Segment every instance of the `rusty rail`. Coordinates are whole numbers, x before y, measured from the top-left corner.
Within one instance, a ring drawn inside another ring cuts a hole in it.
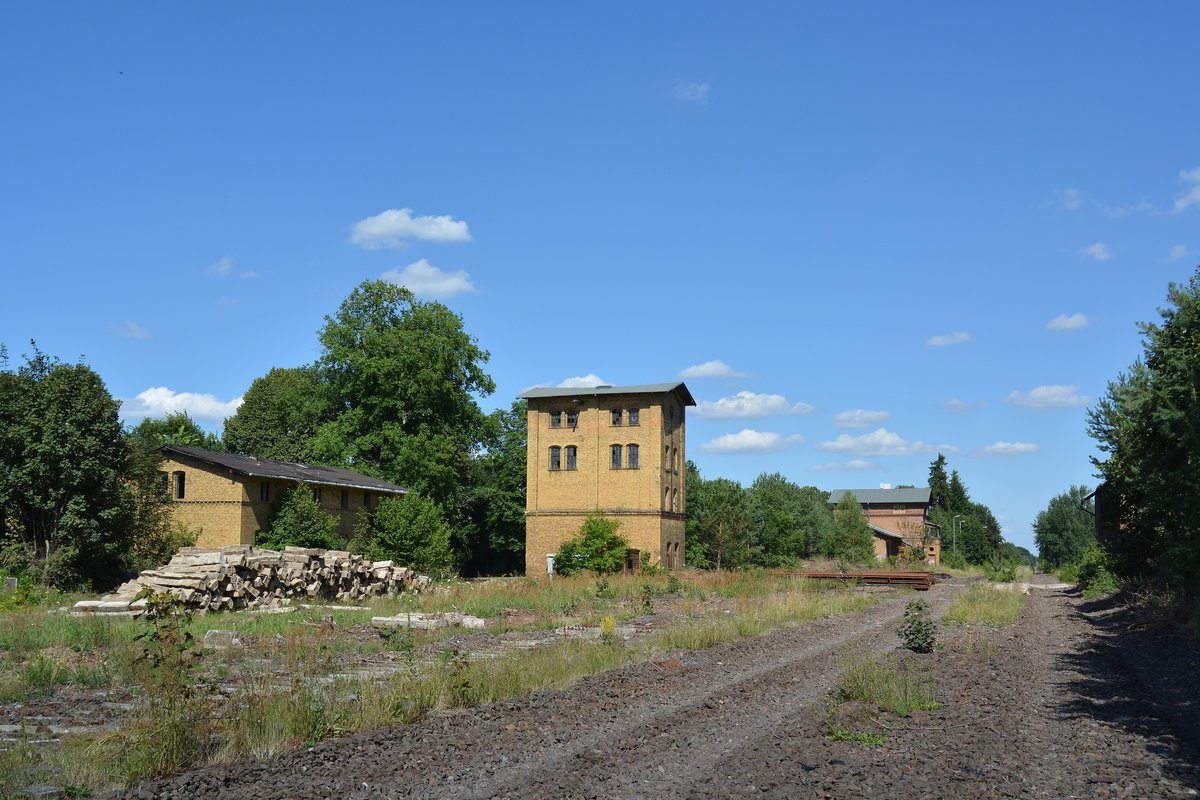
[[[792,574],[806,578],[820,580],[839,580],[872,585],[902,585],[921,591],[929,590],[936,581],[932,573],[923,571],[866,571],[864,572],[798,572]]]

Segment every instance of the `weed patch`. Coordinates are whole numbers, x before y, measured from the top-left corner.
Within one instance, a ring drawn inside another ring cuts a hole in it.
[[[935,678],[930,670],[900,661],[890,654],[881,659],[862,654],[846,654],[840,681],[834,692],[835,699],[842,702],[854,701],[877,707],[899,716],[907,716],[914,710],[937,710]]]
[[[981,624],[995,626],[1007,625],[1015,621],[1024,602],[1024,596],[1021,592],[1001,589],[986,583],[978,583],[968,587],[949,607],[944,616],[945,622],[957,622],[968,625]]]

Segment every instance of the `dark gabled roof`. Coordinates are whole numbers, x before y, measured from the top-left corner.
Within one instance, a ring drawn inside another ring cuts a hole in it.
[[[841,489],[830,492],[829,504],[837,504],[847,492],[852,493],[860,504],[911,504],[915,503],[928,504],[930,500],[930,487],[922,487],[918,488],[892,489]]]
[[[397,485],[340,468],[310,465],[216,452],[194,447],[168,444],[160,448],[164,454],[179,455],[214,465],[245,476],[306,482],[310,484],[349,487],[394,494],[407,494],[408,490]]]
[[[518,395],[518,399],[530,399],[635,394],[659,394],[676,393],[683,405],[695,407],[696,403],[683,381],[666,383],[628,386],[617,386],[605,385],[581,388],[551,387],[534,387]]]

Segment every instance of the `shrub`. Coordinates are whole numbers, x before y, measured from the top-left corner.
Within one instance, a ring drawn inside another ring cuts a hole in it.
[[[576,536],[561,543],[555,558],[555,571],[565,576],[587,570],[601,574],[617,573],[623,569],[628,543],[624,536],[617,533],[621,522],[607,518],[597,512],[588,515]]]
[[[278,510],[271,520],[270,530],[259,534],[255,542],[257,546],[272,549],[282,549],[287,546],[311,548],[338,549],[344,541],[337,534],[337,520],[321,510],[310,487],[302,482],[286,492]]]
[[[984,562],[982,566],[986,579],[993,582],[1012,582],[1016,580],[1017,572],[1017,565],[1011,562],[1007,562],[998,556],[994,554],[991,558]]]
[[[388,498],[381,501],[373,515],[361,515],[350,545],[351,549],[374,560],[391,560],[424,572],[436,572],[446,570],[451,562],[450,536],[451,531],[440,506],[428,497],[411,494],[401,498]]]
[[[1112,570],[1112,558],[1108,551],[1099,544],[1094,544],[1085,552],[1083,560],[1078,567],[1078,585],[1084,597],[1094,597],[1115,592],[1120,589],[1120,582]]]
[[[930,653],[939,646],[936,640],[936,626],[930,615],[928,604],[923,600],[912,600],[907,603],[902,624],[896,631],[897,635],[903,640],[901,647],[917,653]]]
[[[946,567],[952,569],[966,569],[967,565],[966,558],[960,552],[953,550],[943,551],[941,555],[941,563]]]

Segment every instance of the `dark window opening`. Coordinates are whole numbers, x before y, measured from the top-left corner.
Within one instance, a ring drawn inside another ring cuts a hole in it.
[[[568,446],[565,448],[566,452],[566,469],[573,470],[577,468],[577,448],[574,446]]]
[[[577,427],[578,423],[578,411],[574,410],[570,410],[566,412],[566,423],[568,427]]]
[[[363,507],[367,509],[371,508],[371,504],[372,500],[371,496],[368,492],[364,492],[363,497]]]
[[[270,502],[270,484],[266,481],[262,481],[259,485],[260,502]]]
[[[557,446],[549,447],[549,470],[559,470],[561,467],[561,448]]]
[[[628,410],[628,425],[639,425],[639,409],[633,408]]]
[[[181,471],[174,472],[175,482],[175,491],[174,495],[175,499],[180,500],[185,499],[186,483],[186,477],[185,473]]]
[[[348,490],[342,490],[340,494],[340,509],[349,509],[349,494]]]
[[[611,412],[611,425],[618,426],[622,425],[622,418],[623,414],[622,410],[618,409],[613,409]]]
[[[622,446],[618,444],[611,445],[611,469],[621,469],[622,461]]]
[[[319,505],[322,499],[322,491],[321,487],[313,487],[313,498],[315,502]]]
[[[562,411],[552,411],[550,414],[550,427],[561,427],[562,421]]]
[[[639,446],[636,444],[629,444],[626,448],[626,464],[628,469],[638,469]]]

